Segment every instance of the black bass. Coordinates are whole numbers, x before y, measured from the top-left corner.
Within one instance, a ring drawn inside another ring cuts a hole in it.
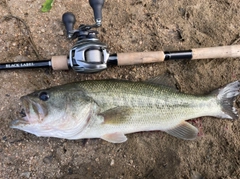
[[[192,119],[203,116],[212,116],[220,118],[237,119],[238,117],[237,111],[233,106],[234,99],[239,93],[240,85],[239,81],[233,82],[205,96],[197,96],[180,93],[173,89],[162,85],[146,82],[132,82],[116,80],[100,80],[98,81],[85,81],[58,86],[34,92],[34,93],[21,97],[21,100],[25,116],[18,120],[12,121],[11,127],[25,131],[34,134],[38,136],[53,137],[69,139],[100,138],[110,142],[117,143],[125,142],[127,138],[125,134],[141,131],[151,131],[160,130],[179,138],[188,140],[192,140],[196,138],[198,133],[198,129],[184,120]]]

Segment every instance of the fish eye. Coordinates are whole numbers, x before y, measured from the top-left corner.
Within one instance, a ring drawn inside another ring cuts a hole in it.
[[[42,92],[40,92],[39,97],[39,99],[43,101],[47,101],[50,97],[48,93],[44,91]]]

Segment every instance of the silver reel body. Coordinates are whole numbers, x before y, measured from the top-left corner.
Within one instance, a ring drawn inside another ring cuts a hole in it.
[[[107,67],[107,62],[109,57],[109,53],[107,51],[107,45],[101,42],[96,38],[85,38],[77,41],[77,42],[72,48],[70,51],[69,56],[69,62],[71,67],[76,71],[82,73],[93,73],[101,71],[106,69]]]

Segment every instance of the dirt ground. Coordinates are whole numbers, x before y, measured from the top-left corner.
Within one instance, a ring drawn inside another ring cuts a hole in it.
[[[134,81],[143,80],[159,75],[167,71],[175,75],[182,92],[194,94],[204,94],[233,81],[240,79],[240,64],[238,58],[232,59],[211,59],[191,61],[186,60],[144,65],[121,67],[112,67],[100,73],[94,74],[78,74],[73,71],[53,71],[49,69],[37,69],[0,71],[0,97],[1,101],[0,112],[0,178],[114,178],[149,178],[191,178],[195,179],[206,178],[236,179],[240,177],[240,122],[209,117],[203,117],[194,123],[201,129],[201,137],[194,141],[186,141],[175,138],[163,132],[144,132],[127,135],[128,141],[121,144],[113,144],[99,139],[70,141],[62,139],[50,138],[40,138],[22,131],[9,128],[9,123],[13,120],[19,104],[19,97],[36,90],[70,82],[92,79],[125,79]],[[132,52],[170,50],[176,50],[225,45],[240,44],[240,0],[234,0],[144,0],[114,1],[106,0],[103,10],[103,26],[99,31],[99,39],[107,44],[111,53],[120,52]],[[82,23],[89,24],[93,23],[93,11],[86,0],[55,0],[52,10],[46,14],[40,11],[43,0],[0,0],[0,47],[0,63],[18,61],[47,59],[54,55],[66,55],[75,42],[66,39],[64,26],[61,21],[62,14],[67,11],[71,11],[76,15],[77,21],[75,28]],[[25,24],[29,27],[35,48],[29,37],[29,33]],[[26,24],[21,22],[12,16],[20,17]]]

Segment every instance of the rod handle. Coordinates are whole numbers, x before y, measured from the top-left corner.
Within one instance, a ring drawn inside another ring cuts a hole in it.
[[[122,66],[123,65],[131,65],[140,64],[151,63],[160,62],[164,61],[165,55],[163,51],[157,51],[153,52],[142,52],[124,53],[118,53],[117,55],[117,59],[118,65]]]
[[[196,48],[192,49],[192,59],[199,59],[222,58],[236,57],[240,57],[240,45],[233,45],[229,46],[221,46],[217,47],[201,48]]]
[[[69,68],[68,64],[68,60],[67,56],[52,56],[51,61],[53,71],[54,70],[68,70]]]

